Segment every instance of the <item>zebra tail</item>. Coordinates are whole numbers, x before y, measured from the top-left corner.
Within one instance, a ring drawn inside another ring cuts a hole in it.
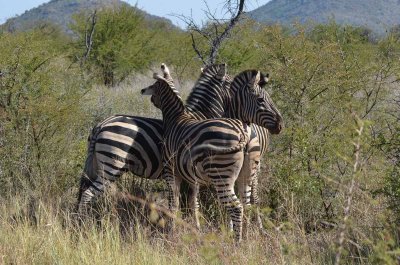
[[[76,212],[78,212],[79,208],[79,203],[80,203],[83,192],[91,185],[92,181],[96,179],[96,171],[94,163],[94,157],[95,145],[97,141],[97,137],[101,129],[101,126],[96,125],[92,130],[92,131],[88,137],[87,154],[84,168],[82,174],[81,172],[79,190],[78,195],[78,199],[76,208]]]
[[[94,161],[95,143],[96,145],[98,135],[101,130],[102,126],[95,126],[92,130],[92,131],[88,138],[87,156],[84,169],[83,174],[91,180],[93,180],[96,178],[96,174],[94,166]]]

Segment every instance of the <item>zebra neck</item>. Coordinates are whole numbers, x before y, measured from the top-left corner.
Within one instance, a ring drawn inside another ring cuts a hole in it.
[[[195,87],[194,89],[188,98],[186,103],[186,107],[192,114],[198,118],[202,119],[217,118],[224,117],[228,109],[229,105],[229,101],[227,101],[227,94],[225,90],[220,86],[204,86],[200,87]]]
[[[164,87],[160,95],[160,101],[164,124],[169,124],[174,122],[182,116],[185,115],[185,108],[182,100],[177,90],[173,87]]]
[[[235,92],[237,92],[236,91],[232,89],[228,89],[226,92],[225,103],[226,106],[224,116],[230,118],[238,119],[242,120],[242,115],[240,115],[244,110],[241,109],[240,107],[239,96],[238,98]]]

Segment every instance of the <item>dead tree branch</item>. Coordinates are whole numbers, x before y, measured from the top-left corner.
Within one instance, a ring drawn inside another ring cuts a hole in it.
[[[163,214],[170,219],[174,221],[177,225],[187,229],[194,235],[197,236],[200,241],[202,240],[202,237],[197,229],[170,211],[170,210],[141,198],[130,194],[125,192],[120,194],[121,197],[129,200],[133,202],[137,202],[143,206],[147,206],[151,209],[159,212]]]
[[[194,39],[194,35],[191,31],[190,35],[191,33],[192,42],[192,46],[194,50],[199,58],[203,63],[203,64],[207,65],[206,60],[203,56],[201,52],[198,48],[196,44],[195,37]]]
[[[86,49],[81,61],[81,66],[85,63],[89,56],[93,45],[93,37],[95,29],[95,26],[97,22],[97,10],[95,10],[92,15],[88,18],[88,22],[86,23],[85,36],[85,43]],[[90,26],[89,24],[90,22]]]
[[[205,14],[208,20],[208,24],[199,26],[192,17],[182,16],[184,15],[178,16],[186,25],[191,35],[192,42],[192,46],[198,57],[206,65],[214,64],[218,55],[218,52],[222,44],[228,37],[234,27],[236,26],[244,12],[244,4],[245,0],[227,0],[223,8],[227,10],[226,14],[230,13],[231,19],[218,19],[215,14],[210,9],[207,3],[205,1],[206,7]],[[202,52],[196,39],[194,34],[198,34],[199,36],[207,41],[209,47],[207,52]]]
[[[230,20],[227,26],[220,35],[217,35],[215,39],[213,39],[212,45],[210,48],[210,55],[209,59],[210,63],[215,63],[216,58],[218,53],[218,51],[222,43],[228,36],[231,31],[238,22],[242,13],[243,13],[244,4],[244,0],[240,0],[238,11],[236,15],[232,18]]]

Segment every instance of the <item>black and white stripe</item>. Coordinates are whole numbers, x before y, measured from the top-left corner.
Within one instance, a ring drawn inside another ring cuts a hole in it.
[[[129,171],[140,177],[154,179],[159,177],[161,169],[162,120],[141,117],[137,117],[124,115],[116,115],[109,118],[99,124],[93,129],[89,142],[88,154],[83,175],[81,181],[78,203],[78,207],[82,210],[95,194],[101,192],[104,188],[101,183],[97,183],[98,176],[108,181],[113,181],[125,172]],[[226,71],[224,65],[216,65],[208,68],[203,72],[188,99],[187,104],[188,109],[199,119],[218,117],[228,115],[228,107],[232,105],[231,101],[233,96],[227,93],[231,82],[224,82],[228,87],[222,88],[223,80]],[[241,175],[249,175],[246,170],[242,170]],[[229,114],[234,117],[235,112],[230,109]],[[252,159],[254,165],[259,158],[256,157]],[[248,150],[255,150],[250,145]],[[196,213],[196,224],[199,224]],[[252,138],[251,143],[256,142]],[[193,198],[189,198],[193,202]]]
[[[131,172],[136,175],[144,178],[155,179],[159,178],[162,167],[161,154],[163,129],[161,120],[143,117],[124,115],[116,115],[108,118],[94,127],[88,139],[88,148],[84,171],[81,177],[80,188],[78,198],[78,212],[84,212],[87,205],[97,193],[103,192],[104,188],[104,182],[113,182],[125,172]]]
[[[204,119],[208,118],[225,117],[242,119],[241,113],[233,107],[234,96],[230,92],[232,80],[230,76],[225,75],[225,81],[223,87],[212,81],[225,66],[223,63],[220,65],[212,65],[205,68],[199,82],[203,85],[197,85],[188,98],[187,103],[187,107],[191,112]],[[260,160],[267,151],[269,139],[268,129],[252,123],[251,126],[251,134],[250,141],[246,149],[245,161],[236,184],[241,185],[249,176],[252,180],[251,191],[247,190],[244,194],[240,194],[242,202],[246,205],[253,204],[257,205],[256,211],[258,226],[262,229],[262,224],[259,213],[258,181],[258,174],[260,170]],[[267,82],[267,77],[263,77],[265,78],[259,84],[262,88]],[[238,75],[237,81],[245,77],[244,73]],[[238,85],[234,83],[234,88]],[[243,83],[241,80],[238,84]],[[279,113],[279,118],[281,118]]]
[[[78,198],[77,212],[84,212],[86,207],[95,195],[103,191],[104,187],[98,183],[98,178],[102,178],[108,181],[114,181],[125,172],[129,171],[140,177],[151,179],[156,179],[160,177],[161,167],[161,147],[163,133],[162,124],[162,120],[142,117],[123,115],[116,115],[108,118],[94,127],[89,137],[87,157],[83,174],[82,174]],[[198,87],[209,86],[222,86],[226,68],[222,68],[220,73],[216,73],[211,79],[207,76],[201,75],[194,88],[195,91]],[[199,119],[202,117],[201,112],[195,114]]]
[[[218,199],[226,208],[233,223],[233,227],[237,240],[241,241],[243,207],[234,191],[234,185],[242,168],[245,157],[243,150],[249,143],[249,127],[241,121],[236,119],[215,119],[199,120],[190,112],[186,110],[173,84],[169,78],[169,72],[163,64],[164,78],[155,74],[157,82],[151,86],[142,90],[143,95],[152,95],[152,102],[161,109],[163,114],[165,145],[164,152],[164,167],[163,174],[170,188],[170,206],[173,210],[177,209],[179,189],[182,179],[188,182],[194,191],[194,200],[196,200],[199,185],[213,185],[217,192]],[[263,77],[259,71],[245,71],[235,78],[228,92],[228,96],[240,96],[240,100],[236,98],[234,107],[243,109],[241,118],[249,122],[255,122],[277,133],[281,127],[281,117],[267,94],[264,94],[259,84]],[[251,178],[242,180],[238,188],[241,194],[250,192]]]

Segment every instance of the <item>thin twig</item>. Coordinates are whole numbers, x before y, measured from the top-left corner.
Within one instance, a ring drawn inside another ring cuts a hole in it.
[[[123,193],[121,196],[126,199],[140,203],[143,206],[148,206],[150,209],[155,210],[161,212],[167,216],[169,218],[173,220],[179,225],[187,229],[196,236],[200,239],[201,239],[201,235],[197,229],[174,214],[169,210],[152,202],[150,202],[146,200],[128,193]]]
[[[353,143],[354,147],[354,159],[353,170],[350,183],[348,190],[346,205],[344,209],[344,215],[342,223],[339,229],[338,246],[335,259],[335,265],[339,265],[340,263],[341,255],[343,250],[343,246],[345,238],[345,234],[347,229],[347,223],[350,216],[350,211],[352,203],[353,192],[355,185],[357,176],[359,172],[361,141],[361,137],[364,127],[363,121],[359,119],[357,115],[353,113],[358,128],[356,129],[357,135],[355,142]]]
[[[192,32],[189,34],[191,34],[192,42],[192,46],[197,55],[201,60],[205,65],[206,63],[206,62],[203,56],[197,47],[196,42],[194,38],[194,36]]]

